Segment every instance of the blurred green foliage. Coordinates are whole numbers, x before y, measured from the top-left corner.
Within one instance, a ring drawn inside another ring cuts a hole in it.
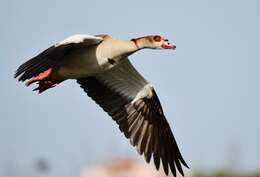
[[[190,177],[260,177],[260,171],[259,173],[249,174],[234,174],[227,172],[219,172],[207,174],[205,173],[198,173],[198,172],[194,174]]]

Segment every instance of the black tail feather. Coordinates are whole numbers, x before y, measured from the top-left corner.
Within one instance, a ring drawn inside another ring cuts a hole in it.
[[[14,78],[17,78],[19,75],[18,81],[24,81],[33,77],[56,65],[59,60],[56,59],[60,56],[56,54],[58,53],[54,53],[53,54],[52,49],[54,49],[54,46],[52,46],[41,53],[35,57],[31,59],[19,66],[14,75]]]

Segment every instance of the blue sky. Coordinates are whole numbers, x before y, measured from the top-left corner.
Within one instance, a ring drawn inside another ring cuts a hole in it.
[[[149,34],[161,34],[177,45],[176,51],[159,51],[145,50],[131,56],[131,60],[139,71],[154,85],[162,103],[166,115],[174,133],[183,155],[192,170],[213,170],[223,168],[230,168],[244,172],[260,170],[260,144],[259,137],[260,113],[259,109],[260,101],[260,84],[259,80],[260,52],[259,44],[260,38],[260,4],[258,0],[240,1],[231,0],[207,1],[175,1],[171,0],[159,1],[84,1],[58,1],[52,0],[36,1],[0,0],[0,7],[0,51],[0,81],[2,85],[0,95],[0,175],[5,174],[5,170],[8,163],[17,171],[25,176],[33,172],[32,165],[35,159],[46,158],[53,168],[52,175],[75,176],[82,167],[99,163],[105,160],[118,156],[129,156],[141,159],[120,132],[115,124],[79,87],[74,81],[67,81],[43,94],[38,95],[22,84],[13,79],[14,70],[22,63],[54,43],[74,33],[101,34],[106,33],[119,38],[128,39]]]

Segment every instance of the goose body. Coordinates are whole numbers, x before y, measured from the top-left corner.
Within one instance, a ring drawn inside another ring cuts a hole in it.
[[[159,169],[161,160],[164,171],[168,176],[169,168],[174,176],[176,176],[176,167],[183,176],[182,165],[188,167],[181,154],[169,125],[166,119],[158,97],[152,85],[145,79],[141,76],[128,59],[129,56],[135,52],[145,48],[156,49],[175,49],[174,45],[170,44],[168,40],[158,35],[147,36],[130,40],[122,40],[116,39],[108,35],[74,35],[52,46],[23,64],[18,68],[15,74],[19,81],[27,81],[26,84],[29,85],[36,82],[38,86],[35,90],[42,92],[57,85],[62,82],[68,79],[76,79],[85,92],[106,112],[115,120],[119,127],[126,137],[130,139],[130,143],[137,148],[138,152],[143,155],[148,163],[153,156],[154,163],[157,169]]]
[[[122,52],[130,51],[128,53],[135,51],[136,49],[134,44],[128,41],[124,41],[115,39],[107,35],[103,35],[102,37],[96,37],[98,43],[100,39],[100,45],[88,45],[81,48],[76,49],[72,54],[67,55],[65,60],[69,62],[62,66],[57,70],[58,75],[62,78],[71,79],[76,79],[85,77],[97,74],[102,72],[115,66],[123,59]],[[77,38],[78,35],[76,35],[69,38],[73,41],[74,38]],[[68,44],[62,41],[61,43],[56,46]],[[66,38],[64,41],[68,41]],[[120,48],[116,47],[120,45]],[[80,35],[83,37],[85,36]]]

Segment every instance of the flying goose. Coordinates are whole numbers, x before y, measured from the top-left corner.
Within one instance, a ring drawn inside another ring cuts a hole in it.
[[[152,85],[138,73],[127,57],[136,52],[144,48],[155,49],[174,49],[177,47],[170,43],[167,39],[159,35],[151,35],[129,40],[120,40],[107,35],[90,35],[78,34],[70,37],[50,47],[38,55],[21,65],[17,70],[14,77],[23,82],[26,81],[26,85],[28,86],[36,82],[39,86],[34,89],[40,93],[59,84],[68,79],[76,79],[78,83],[89,96],[106,112],[115,120],[119,128],[130,141],[131,144],[136,147],[140,155],[144,154],[145,160],[149,163],[152,156],[157,170],[159,169],[161,160],[165,174],[168,175],[170,169],[173,175],[176,176],[176,166],[180,174],[184,176],[182,165],[189,168],[182,156],[180,152],[172,132],[163,112],[159,99]]]

